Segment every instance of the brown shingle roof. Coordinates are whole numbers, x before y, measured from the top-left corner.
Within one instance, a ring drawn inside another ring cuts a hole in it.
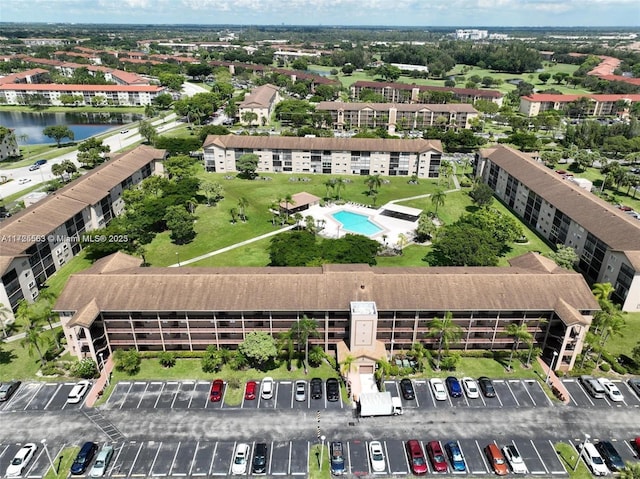
[[[640,221],[634,219],[594,195],[567,181],[544,165],[533,160],[528,155],[502,144],[491,149],[481,150],[480,154],[484,157],[488,158],[541,197],[605,243],[614,250],[623,251],[640,251]]]
[[[363,265],[333,265],[324,267],[206,268],[132,268],[119,271],[97,272],[88,270],[71,276],[55,307],[57,311],[78,311],[94,298],[102,311],[232,311],[255,310],[291,311],[348,310],[352,301],[375,301],[379,310],[410,310],[426,309],[439,311],[474,310],[554,310],[559,297],[576,310],[598,310],[598,305],[584,279],[577,273],[559,269],[549,273],[515,267],[500,268],[496,267],[395,267],[373,268]]]
[[[272,103],[274,98],[278,92],[278,88],[270,84],[266,84],[257,88],[250,94],[245,97],[244,101],[239,104],[239,108],[268,108]]]
[[[443,152],[441,140],[411,139],[376,139],[354,138],[314,138],[267,136],[226,135],[222,136],[216,135],[208,135],[202,147],[206,148],[213,145],[225,148],[268,149],[285,149],[305,151],[312,150],[353,151],[413,152],[418,153],[433,150],[439,152]]]

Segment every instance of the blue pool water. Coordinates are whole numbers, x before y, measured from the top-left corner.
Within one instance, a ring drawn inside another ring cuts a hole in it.
[[[342,228],[347,231],[367,236],[371,236],[382,231],[382,229],[370,221],[367,216],[343,210],[333,214],[332,217],[342,224]]]

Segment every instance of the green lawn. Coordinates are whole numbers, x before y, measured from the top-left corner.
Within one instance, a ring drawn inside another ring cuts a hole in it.
[[[52,457],[54,464],[58,471],[57,475],[50,467],[48,470],[43,479],[65,479],[69,477],[70,468],[79,451],[80,447],[66,447],[54,458]],[[54,454],[49,444],[49,454]]]
[[[91,266],[92,262],[86,258],[86,252],[83,250],[47,280],[46,284],[50,293],[56,297],[61,293],[70,275],[83,270]]]
[[[40,362],[38,353],[34,350],[31,356],[27,349],[21,345],[19,340],[6,343],[0,343],[0,381],[4,381],[16,379],[21,380],[32,380],[36,378],[36,374],[40,367]],[[54,333],[50,331],[42,332],[44,342],[51,340]]]
[[[593,477],[583,461],[579,460],[578,454],[575,448],[570,444],[561,442],[555,444],[555,448],[568,472],[571,479],[590,479]],[[573,469],[578,461],[578,466],[575,471]]]
[[[325,441],[324,451],[320,451],[323,449],[321,444],[315,444],[311,446],[309,453],[309,479],[330,479],[331,477],[328,441]],[[320,463],[322,467],[318,467]]]
[[[606,350],[615,356],[619,356],[621,354],[625,354],[631,357],[631,351],[635,346],[640,344],[640,312],[634,313],[624,313],[625,326],[621,336],[614,336],[609,339],[606,344]]]

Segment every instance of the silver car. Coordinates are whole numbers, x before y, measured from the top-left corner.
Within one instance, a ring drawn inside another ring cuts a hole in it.
[[[298,380],[295,384],[295,400],[298,401],[305,401],[306,399],[306,381],[302,380]]]
[[[103,477],[109,464],[113,454],[114,449],[111,445],[105,444],[99,452],[94,464],[89,473],[89,477]]]

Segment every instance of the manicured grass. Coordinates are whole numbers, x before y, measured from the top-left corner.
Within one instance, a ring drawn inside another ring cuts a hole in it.
[[[92,262],[86,258],[86,253],[83,249],[79,254],[72,259],[64,266],[47,280],[46,284],[49,292],[56,297],[60,295],[70,275],[83,270],[91,266]]]
[[[616,356],[623,354],[631,356],[631,352],[636,345],[640,344],[640,312],[631,313],[629,312],[623,315],[625,321],[625,325],[621,336],[612,336],[607,342],[605,347],[607,351]]]
[[[40,367],[40,362],[39,357],[36,351],[30,356],[27,348],[21,344],[21,340],[0,344],[0,381],[16,380],[32,380],[37,378],[36,374]],[[54,332],[50,331],[42,332],[43,344],[52,339]],[[46,350],[46,346],[41,346],[42,351]]]
[[[582,460],[579,460],[578,452],[576,450],[571,444],[560,442],[554,445],[555,449],[568,472],[571,479],[591,479],[592,475]],[[578,460],[578,466],[574,472],[573,468]]]
[[[43,479],[65,479],[69,477],[70,468],[80,449],[79,447],[67,447],[61,451],[59,455],[54,458],[52,457],[54,464],[59,472],[56,475],[55,471],[49,468]],[[51,447],[52,446],[48,445],[49,453],[52,454]]]
[[[322,444],[315,444],[311,446],[309,453],[309,479],[327,479],[331,478],[328,441],[325,441],[324,450],[321,454]]]
[[[505,367],[508,362],[508,355],[504,360],[504,364],[494,359],[488,358],[462,357],[457,365],[454,375],[460,377],[467,376],[475,378],[486,376],[493,379],[508,378],[544,379],[542,371],[536,361],[532,360],[532,367],[526,368],[515,356],[512,363],[512,371],[507,371]],[[446,371],[429,371],[427,377],[438,377],[445,378],[453,373]],[[434,358],[437,358],[437,351],[432,351]]]

